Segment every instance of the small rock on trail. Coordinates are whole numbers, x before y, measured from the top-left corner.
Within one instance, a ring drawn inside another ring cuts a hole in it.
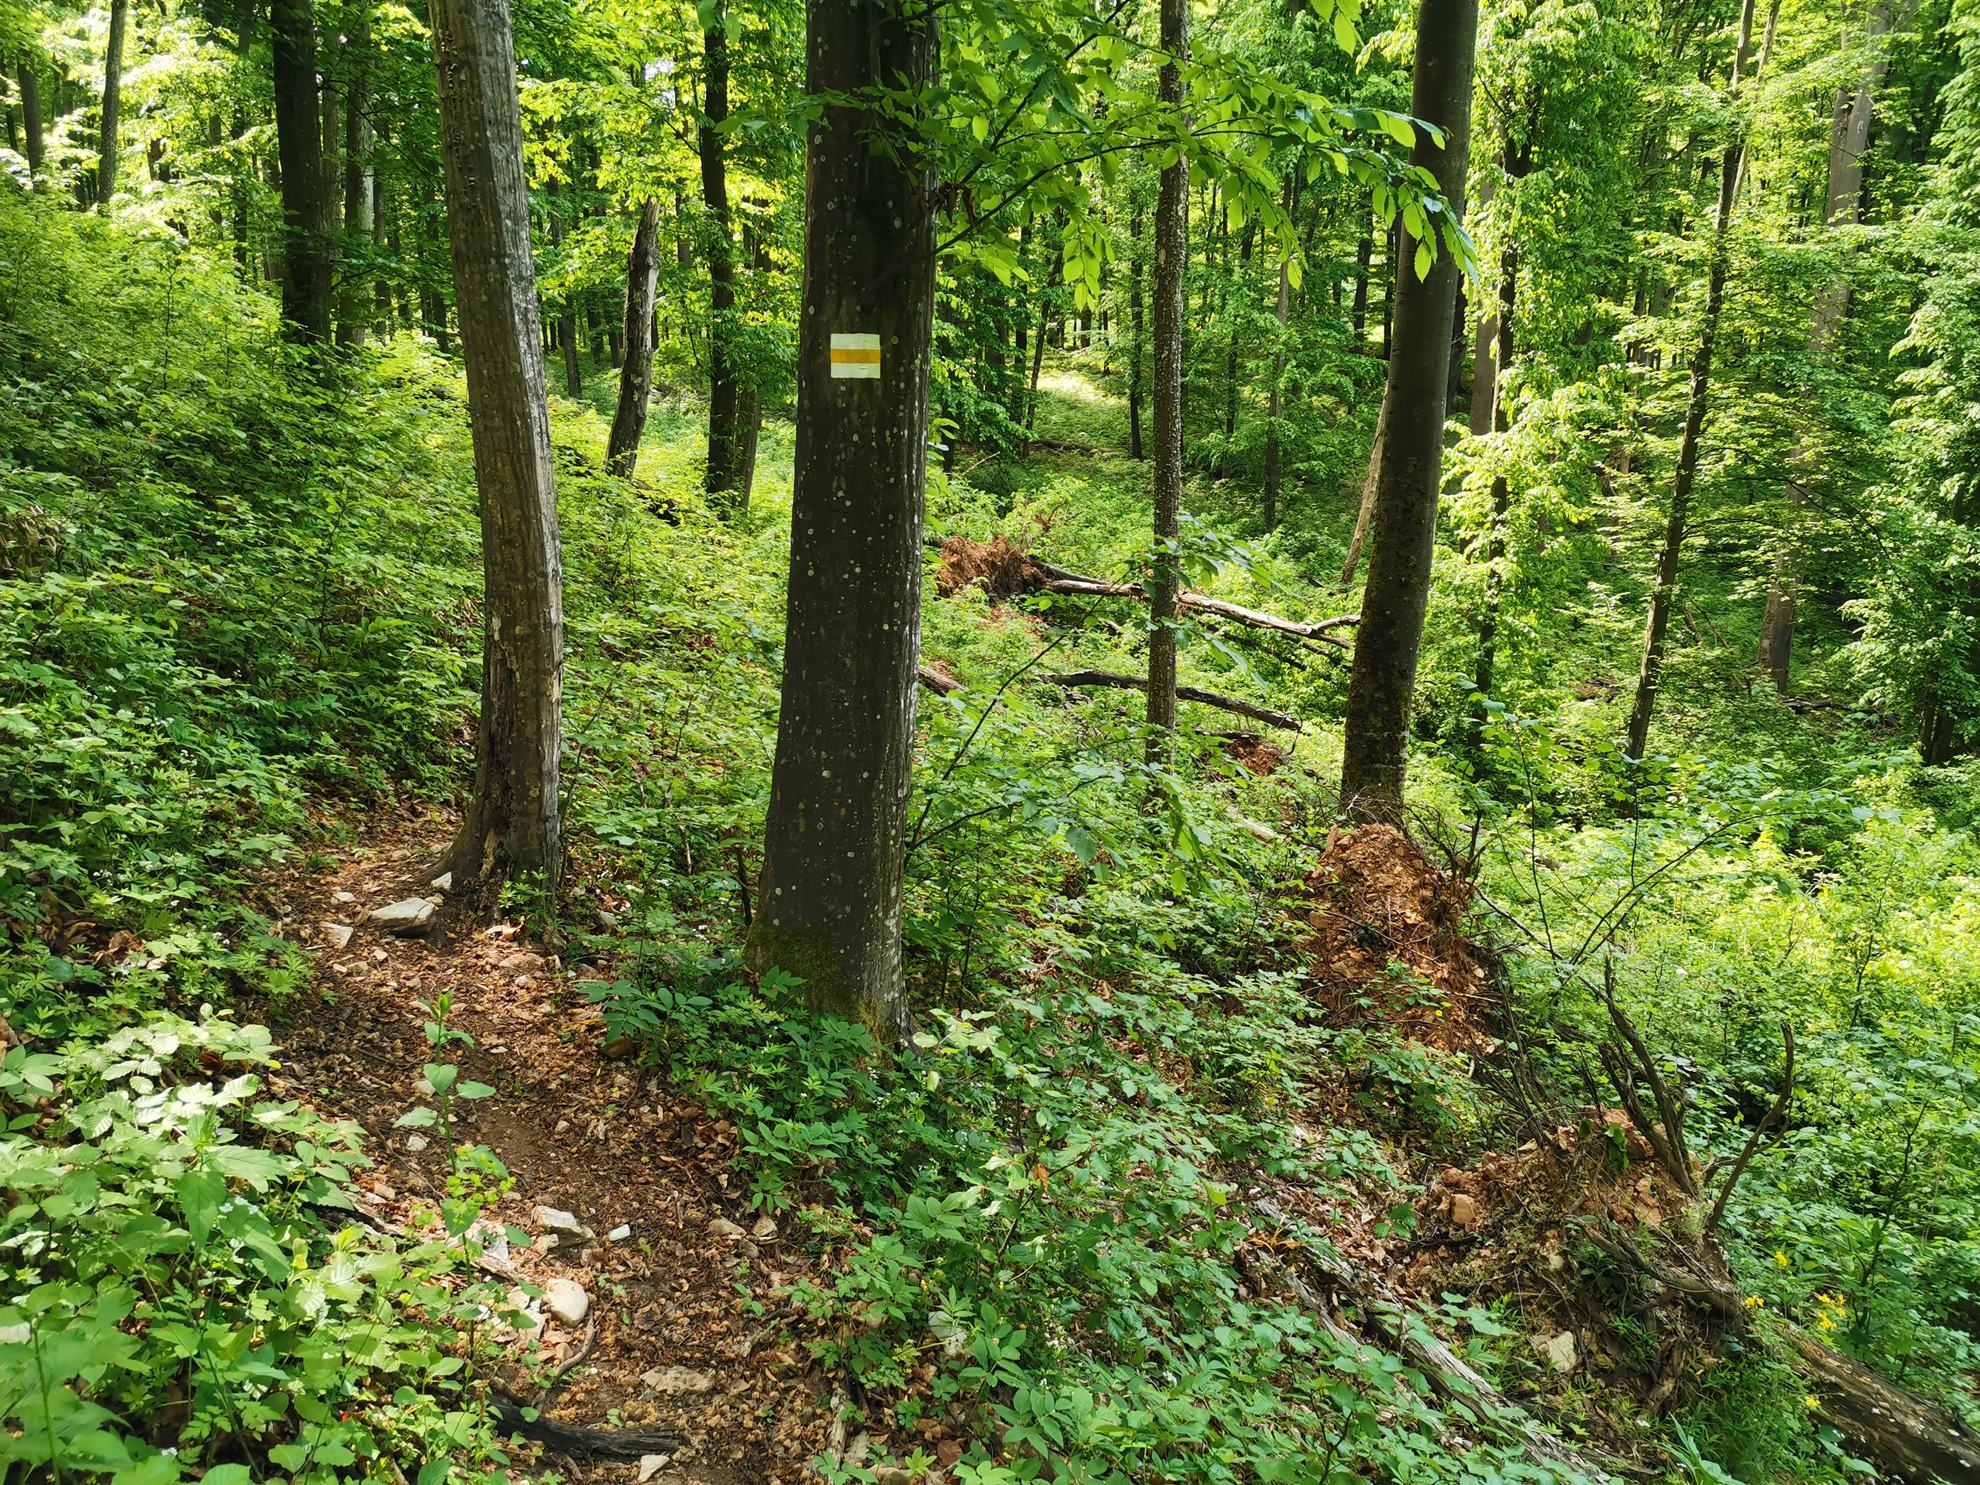
[[[435,914],[435,906],[425,898],[407,898],[371,911],[368,916],[371,921],[397,936],[419,936],[430,930]]]

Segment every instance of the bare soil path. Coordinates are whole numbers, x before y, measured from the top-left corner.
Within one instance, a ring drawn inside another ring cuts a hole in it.
[[[488,1214],[540,1239],[508,1256],[536,1284],[558,1277],[581,1284],[591,1306],[585,1324],[565,1325],[545,1315],[541,1341],[552,1364],[579,1357],[545,1410],[552,1418],[593,1426],[671,1426],[687,1442],[666,1464],[545,1459],[568,1479],[683,1485],[739,1485],[800,1480],[829,1437],[825,1387],[781,1322],[790,1313],[778,1295],[806,1260],[787,1256],[777,1226],[749,1211],[729,1166],[734,1130],[673,1097],[648,1073],[600,1054],[600,1022],[563,963],[526,942],[514,923],[457,922],[435,939],[397,937],[368,922],[366,914],[423,886],[450,835],[445,818],[370,816],[357,846],[271,883],[267,911],[316,961],[315,983],[279,1010],[274,1027],[284,1050],[276,1090],[364,1126],[374,1166],[358,1182],[372,1214],[411,1227],[431,1213],[449,1172],[447,1153],[435,1132],[394,1128],[398,1116],[427,1100],[420,1079],[429,1055],[419,1003],[452,995],[451,1025],[472,1034],[475,1046],[450,1052],[466,1077],[494,1086],[493,1098],[458,1105],[460,1140],[487,1144],[511,1173],[514,1185]],[[573,1212],[596,1238],[552,1248],[537,1206]]]

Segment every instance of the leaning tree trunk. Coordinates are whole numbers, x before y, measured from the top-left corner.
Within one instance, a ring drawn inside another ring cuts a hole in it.
[[[1422,278],[1408,268],[1409,253],[1396,253],[1393,339],[1385,401],[1386,427],[1370,528],[1369,567],[1346,707],[1341,807],[1352,818],[1397,819],[1402,811],[1409,714],[1428,596],[1440,484],[1451,343],[1460,268],[1451,252],[1437,248],[1435,260]],[[1412,164],[1430,171],[1450,212],[1462,210],[1479,0],[1419,0],[1412,113],[1445,131],[1443,149],[1421,133],[1412,152]]]
[[[1130,297],[1130,358],[1128,406],[1130,431],[1130,457],[1137,462],[1144,459],[1143,423],[1145,330],[1144,323],[1143,278],[1145,266],[1141,251],[1142,235],[1142,214],[1138,209],[1131,218]]]
[[[697,139],[704,206],[707,212],[706,245],[710,291],[710,380],[705,488],[711,498],[738,491],[743,453],[742,424],[745,402],[736,342],[735,254],[728,189],[726,150],[721,128],[728,118],[729,61],[726,10],[718,7],[704,35],[705,77],[704,108]]]
[[[22,111],[25,153],[31,181],[38,184],[41,177],[44,157],[44,138],[39,79],[35,56],[25,53],[20,58],[17,75]]]
[[[453,268],[480,508],[485,585],[482,695],[474,786],[449,861],[457,891],[473,882],[527,875],[550,897],[556,893],[563,863],[559,786],[563,620],[557,514],[511,23],[507,0],[430,0]]]
[[[105,66],[105,78],[100,122],[97,185],[97,205],[107,211],[115,191],[119,148],[121,78],[125,33],[127,26],[128,0],[111,0]]]
[[[649,404],[652,381],[653,348],[651,332],[658,267],[658,236],[659,204],[657,198],[648,198],[643,204],[628,261],[627,286],[623,324],[623,348],[618,397],[608,441],[607,465],[610,472],[629,479],[634,473]]]
[[[322,153],[312,0],[272,0],[270,14],[272,69],[285,230],[283,254],[282,316],[290,336],[306,345],[319,345],[331,339],[332,259],[323,228],[326,191]]]
[[[371,25],[370,0],[360,0],[352,9],[353,19],[346,50],[349,77],[344,116],[343,185],[343,229],[348,246],[359,249],[373,241],[377,224],[375,220],[371,66]],[[368,289],[365,272],[346,256],[337,329],[339,344],[360,345],[376,312],[376,297]]]
[[[1875,99],[1888,67],[1891,52],[1885,42],[1897,20],[1895,0],[1882,0],[1866,19],[1865,38],[1875,48],[1854,89],[1844,89],[1837,97],[1827,171],[1826,226],[1853,225],[1861,221],[1862,158],[1868,146]],[[1780,695],[1788,694],[1803,560],[1795,528],[1809,503],[1808,487],[1814,476],[1814,459],[1798,438],[1790,458],[1786,497],[1791,520],[1775,553],[1756,657]],[[1830,354],[1849,309],[1849,281],[1839,279],[1820,288],[1810,311],[1808,342],[1811,356],[1820,360]],[[1917,0],[1906,0],[1907,11]]]
[[[1148,756],[1151,762],[1166,763],[1176,722],[1177,645],[1180,515],[1182,494],[1183,330],[1187,252],[1186,217],[1190,168],[1187,153],[1179,148],[1175,160],[1161,172],[1155,213],[1152,297],[1153,365],[1153,560],[1149,579]],[[1160,46],[1165,59],[1158,75],[1158,99],[1179,133],[1184,127],[1185,88],[1181,68],[1188,55],[1189,0],[1160,0]]]
[[[1743,134],[1728,146],[1721,159],[1720,190],[1713,220],[1703,324],[1690,368],[1690,384],[1672,491],[1646,623],[1643,652],[1625,743],[1625,756],[1639,760],[1643,758],[1658,696],[1670,612],[1676,589],[1698,463],[1713,360],[1728,274],[1729,230],[1744,159]],[[1737,103],[1751,47],[1755,0],[1743,0],[1732,72],[1731,97]]]
[[[883,1042],[899,1037],[908,1023],[900,940],[907,812],[915,717],[922,526],[935,264],[935,171],[916,154],[916,134],[871,97],[875,88],[911,98],[934,82],[938,49],[934,11],[916,0],[808,0],[807,89],[821,109],[808,138],[805,258],[797,376],[797,436],[782,702],[759,901],[746,949],[748,964],[797,974],[814,1008],[863,1022]]]

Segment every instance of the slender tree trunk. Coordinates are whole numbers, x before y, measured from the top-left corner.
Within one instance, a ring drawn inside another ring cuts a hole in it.
[[[1704,319],[1690,369],[1690,384],[1669,508],[1647,615],[1643,652],[1625,743],[1626,757],[1639,760],[1644,757],[1660,683],[1670,611],[1675,595],[1708,402],[1711,373],[1728,271],[1728,235],[1744,159],[1743,136],[1737,136],[1722,155],[1720,188],[1712,225]],[[1736,103],[1744,78],[1752,40],[1755,0],[1743,0],[1732,74],[1731,96]]]
[[[937,61],[935,12],[910,0],[808,0],[807,89],[822,108],[809,133],[806,178],[806,259],[799,324],[796,455],[782,704],[758,906],[745,955],[759,973],[775,966],[799,976],[814,1008],[863,1022],[884,1043],[900,1037],[909,1022],[901,958],[902,889],[916,696],[923,505],[935,264],[935,171],[916,154],[916,133],[866,100],[879,86],[912,94],[933,85]]]
[[[1418,279],[1405,252],[1397,252],[1392,353],[1384,402],[1388,420],[1370,530],[1369,572],[1356,640],[1346,713],[1341,805],[1349,818],[1401,818],[1409,715],[1427,602],[1439,495],[1453,323],[1460,270],[1451,253],[1440,248],[1427,276]],[[1478,0],[1419,0],[1412,113],[1445,131],[1444,148],[1420,133],[1411,162],[1431,173],[1451,211],[1461,211],[1466,178]]]
[[[355,345],[363,343],[368,322],[375,317],[376,295],[366,291],[368,267],[351,259],[366,256],[375,234],[374,165],[372,114],[370,0],[360,0],[351,7],[352,25],[346,48],[348,79],[344,118],[343,185],[343,228],[347,245],[353,251],[343,265],[341,307],[336,335],[340,344]]]
[[[1378,410],[1378,419],[1371,442],[1371,449],[1357,508],[1357,518],[1344,561],[1341,577],[1343,588],[1353,584],[1365,546],[1375,507],[1377,489],[1387,438],[1389,403],[1386,390]]]
[[[31,179],[38,184],[41,178],[44,158],[44,136],[39,78],[35,57],[24,52],[19,62],[17,80],[21,99],[25,152]]]
[[[1130,456],[1135,461],[1144,460],[1143,423],[1145,331],[1144,324],[1143,282],[1146,266],[1142,251],[1143,216],[1138,209],[1131,218],[1130,297],[1130,316],[1131,334],[1129,384]]]
[[[119,149],[121,78],[128,7],[128,0],[111,0],[105,66],[105,78],[100,121],[96,204],[107,212],[115,192]]]
[[[331,339],[332,261],[324,231],[326,184],[323,165],[312,0],[272,0],[270,13],[273,80],[285,226],[282,282],[283,318],[292,337],[305,344],[321,344]]]
[[[1826,226],[1850,225],[1861,221],[1862,158],[1868,147],[1875,99],[1888,67],[1891,52],[1886,40],[1899,21],[1897,0],[1880,0],[1868,16],[1864,34],[1874,49],[1855,88],[1842,90],[1837,99],[1831,135],[1824,220]],[[1785,492],[1790,518],[1775,550],[1756,657],[1780,695],[1788,695],[1803,559],[1797,528],[1809,503],[1809,486],[1816,475],[1815,460],[1799,433],[1789,460],[1789,476]],[[1849,310],[1849,281],[1841,278],[1820,288],[1811,307],[1808,340],[1811,356],[1825,359],[1832,351]],[[1905,0],[1905,25],[1916,0]]]
[[[479,498],[485,580],[483,677],[474,786],[449,861],[457,891],[470,883],[529,874],[554,898],[564,864],[559,789],[563,620],[557,515],[511,25],[507,0],[430,0],[451,243]]]
[[[1286,365],[1285,342],[1290,313],[1290,259],[1282,259],[1279,267],[1276,306],[1277,336],[1273,357],[1265,454],[1263,505],[1264,524],[1268,532],[1278,525],[1282,485],[1281,421],[1283,404],[1282,387]]]
[[[730,217],[725,144],[719,129],[728,117],[729,62],[726,11],[719,8],[704,35],[705,91],[703,115],[697,136],[703,196],[708,218],[706,235],[710,297],[710,381],[705,489],[711,497],[738,490],[741,470],[744,395],[735,340],[735,253]]]
[[[576,400],[583,396],[583,382],[578,353],[576,313],[571,295],[567,291],[562,298],[551,341],[561,353],[564,382],[567,397]],[[567,228],[563,195],[556,179],[547,183],[545,204],[550,243],[561,259]]]
[[[1358,353],[1365,350],[1373,242],[1372,231],[1365,227],[1357,243],[1356,259],[1357,265],[1351,309],[1352,346]]]
[[[1183,483],[1182,449],[1183,331],[1187,248],[1186,217],[1190,164],[1182,151],[1161,173],[1154,224],[1153,317],[1153,562],[1149,583],[1149,683],[1147,696],[1148,756],[1151,763],[1167,763],[1176,719],[1177,648],[1180,578],[1177,550]],[[1160,46],[1164,59],[1158,77],[1158,99],[1180,128],[1186,100],[1181,66],[1188,56],[1189,0],[1160,0]]]
[[[1469,431],[1474,435],[1487,434],[1495,429],[1498,400],[1498,367],[1495,356],[1500,336],[1495,312],[1481,302],[1476,319],[1473,352],[1473,374],[1468,421]],[[1482,212],[1494,199],[1496,181],[1488,174],[1480,183],[1475,198],[1475,207]]]
[[[1477,632],[1478,648],[1473,684],[1479,709],[1476,724],[1481,739],[1485,718],[1484,704],[1495,684],[1496,640],[1499,624],[1505,550],[1505,530],[1510,494],[1506,474],[1496,474],[1490,490],[1490,519],[1485,541],[1486,583]],[[1502,432],[1508,428],[1508,414],[1498,393],[1499,373],[1511,365],[1515,344],[1514,333],[1518,262],[1516,245],[1508,242],[1501,254],[1497,312],[1490,317],[1494,325],[1496,343],[1487,360],[1496,372],[1490,382],[1494,389],[1494,404],[1486,410],[1493,431]],[[1473,428],[1477,432],[1477,388],[1488,382],[1481,373],[1474,385]]]
[[[634,473],[651,394],[653,347],[648,328],[653,316],[658,267],[658,242],[659,202],[650,197],[643,203],[629,257],[623,328],[623,353],[617,402],[608,440],[607,467],[613,473],[629,479]]]

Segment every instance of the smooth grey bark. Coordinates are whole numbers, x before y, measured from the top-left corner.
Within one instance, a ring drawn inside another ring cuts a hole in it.
[[[563,623],[558,525],[511,24],[507,0],[430,0],[452,260],[479,499],[485,583],[483,677],[474,785],[448,862],[457,886],[528,875],[550,896],[558,890],[564,856],[559,797]]]
[[[1179,147],[1176,159],[1160,173],[1155,215],[1151,313],[1153,341],[1153,554],[1148,584],[1149,620],[1147,710],[1149,762],[1167,763],[1176,721],[1177,644],[1180,580],[1177,551],[1183,483],[1183,326],[1187,254],[1186,219],[1190,166],[1187,154]],[[1160,47],[1164,59],[1158,75],[1158,102],[1180,130],[1186,98],[1181,66],[1189,54],[1189,0],[1160,0]]]
[[[345,256],[336,339],[344,345],[360,345],[376,312],[376,295],[367,291],[366,274],[352,258],[368,256],[363,249],[374,240],[376,228],[371,68],[371,0],[358,0],[351,12],[353,18],[347,49],[348,79],[343,121],[343,229],[347,244],[359,251]]]
[[[659,204],[657,198],[649,198],[643,203],[628,261],[627,286],[623,322],[623,349],[618,396],[608,441],[607,466],[612,473],[629,479],[634,473],[650,401],[653,349],[648,328],[652,322],[658,269],[658,237]]]
[[[1899,24],[1908,25],[1917,0],[1905,0],[1902,19],[1895,0],[1874,4],[1863,31],[1871,52],[1854,88],[1840,90],[1834,112],[1828,161],[1824,224],[1829,227],[1860,223],[1864,171],[1862,160],[1868,148],[1876,93],[1881,87],[1890,62],[1889,36]],[[1790,457],[1786,496],[1791,519],[1775,552],[1755,660],[1767,672],[1778,694],[1785,696],[1789,690],[1803,558],[1795,528],[1809,502],[1808,486],[1815,473],[1812,458],[1799,435]],[[1850,289],[1846,278],[1839,278],[1819,289],[1810,310],[1808,342],[1811,355],[1819,359],[1830,355],[1849,309]]]
[[[323,231],[326,191],[319,113],[313,0],[271,0],[270,21],[272,64],[284,224],[282,284],[282,316],[291,337],[305,344],[321,344],[331,339],[332,257]]]
[[[17,81],[21,100],[25,153],[31,179],[38,183],[42,173],[44,157],[44,131],[41,106],[40,83],[34,56],[24,53],[19,62]]]
[[[111,0],[106,50],[104,90],[100,118],[97,186],[97,205],[106,211],[114,195],[118,165],[121,97],[121,76],[128,7],[128,0]]]
[[[1691,363],[1687,404],[1663,538],[1647,613],[1643,650],[1625,741],[1625,756],[1638,760],[1644,757],[1659,691],[1670,612],[1675,595],[1699,459],[1713,363],[1729,266],[1729,231],[1744,161],[1744,133],[1738,132],[1721,156],[1719,194],[1712,221],[1703,323]],[[1755,0],[1743,0],[1731,73],[1730,98],[1736,105],[1746,77],[1752,42]],[[1769,42],[1779,1],[1775,0],[1768,27]]]
[[[884,1044],[901,1036],[908,1024],[900,939],[910,769],[913,748],[935,255],[935,173],[916,152],[915,134],[871,101],[873,89],[910,97],[932,84],[938,63],[935,11],[917,0],[807,0],[807,91],[821,106],[807,142],[804,273],[797,373],[797,434],[782,703],[758,905],[746,946],[746,961],[759,972],[775,966],[800,977],[813,1008],[863,1022]],[[877,337],[877,377],[834,376],[833,336]]]
[[[1409,716],[1427,603],[1441,478],[1443,443],[1459,266],[1451,253],[1440,248],[1427,274],[1419,279],[1410,261],[1414,250],[1396,252],[1393,329],[1385,402],[1386,427],[1369,533],[1368,573],[1348,693],[1340,796],[1342,811],[1349,818],[1399,819],[1402,814]],[[1443,148],[1419,132],[1411,163],[1430,172],[1451,212],[1463,210],[1479,0],[1419,0],[1411,113],[1445,131]]]

